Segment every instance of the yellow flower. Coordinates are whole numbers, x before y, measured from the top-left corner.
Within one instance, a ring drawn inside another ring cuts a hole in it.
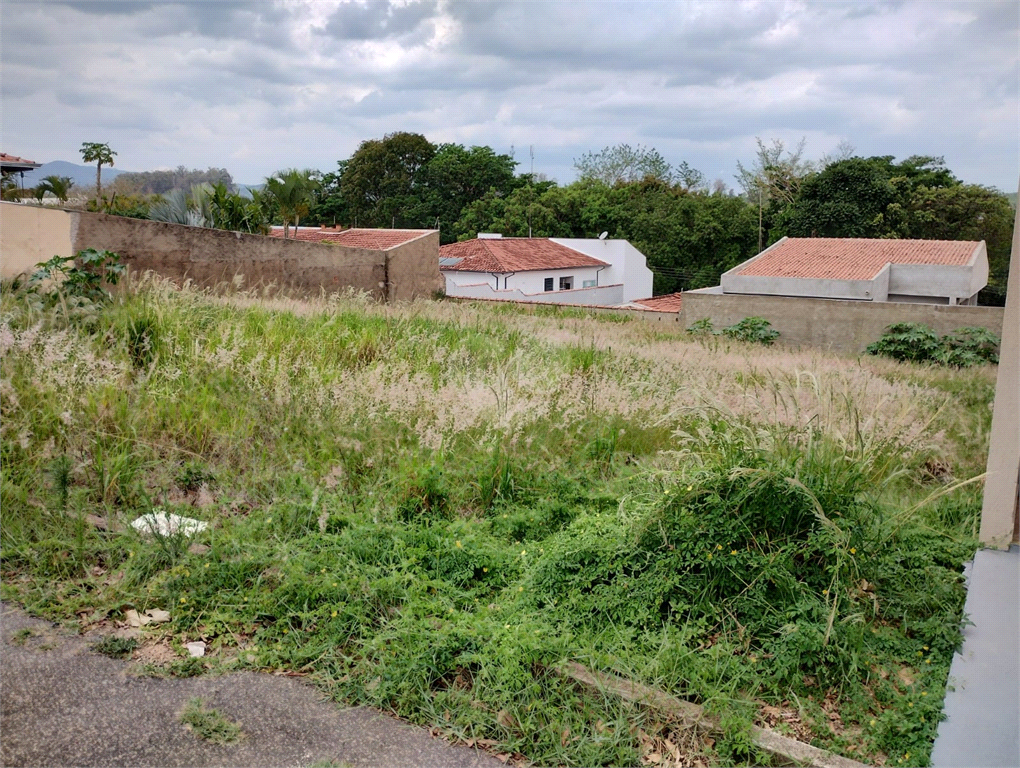
[[[913,708],[914,704],[913,702],[909,702],[908,704],[908,708]]]
[[[736,555],[737,554],[737,550],[733,549],[735,550],[731,550],[730,554],[732,555]]]
[[[523,592],[523,588],[522,586],[518,588],[518,592]]]
[[[929,694],[925,691],[924,691],[920,693],[922,697],[925,697]]]
[[[522,555],[520,556],[525,556],[526,554],[526,550],[522,550],[520,554]]]
[[[824,595],[828,595],[829,591],[828,589],[824,589],[822,594]]]
[[[321,571],[321,573],[325,573],[326,572],[326,568],[322,568]]]
[[[487,573],[488,572],[488,568],[487,567],[483,567],[483,573]]]
[[[724,547],[720,544],[717,545],[717,550],[722,550],[723,548]]]
[[[927,646],[922,646],[923,650],[927,651],[930,648]]]
[[[332,585],[332,587],[337,587],[338,585],[338,583],[337,582],[333,582]]]
[[[289,631],[288,629],[284,629],[283,632],[284,636],[285,635],[289,633]]]
[[[707,556],[707,559],[710,560],[714,557],[713,556],[710,552]]]
[[[930,658],[925,660],[925,664],[931,665],[931,660]]]
[[[209,568],[210,566],[210,564],[209,563],[205,563],[204,566],[204,568]]]
[[[331,616],[335,618],[338,614],[339,613],[335,610],[331,612]]]
[[[693,486],[691,485],[690,484],[687,488],[687,491],[689,491],[693,490]]]
[[[876,725],[877,721],[875,719],[871,719],[869,723],[869,725],[873,726]]]
[[[505,624],[504,627],[506,630],[510,629],[510,625],[509,624]]]
[[[455,542],[455,546],[458,548],[462,548],[462,544],[460,540],[458,540]]]
[[[187,598],[185,597],[181,597],[179,602],[182,604],[184,604],[187,602]]]
[[[856,548],[852,548],[849,550],[851,554],[856,554]]]

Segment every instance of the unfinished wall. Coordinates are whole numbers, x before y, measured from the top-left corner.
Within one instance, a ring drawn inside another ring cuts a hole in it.
[[[236,275],[244,275],[244,287],[274,284],[278,286],[311,291],[334,291],[349,286],[369,292],[380,299],[385,297],[385,259],[382,252],[263,237],[233,232],[90,213],[73,213],[71,235],[75,251],[91,247],[116,252],[133,271],[151,270],[180,283],[189,278],[198,285],[208,287],[233,280]]]
[[[439,234],[431,232],[385,251],[275,238],[91,213],[71,212],[70,235],[74,250],[92,247],[116,252],[133,271],[150,270],[178,282],[189,279],[199,286],[209,287],[233,281],[236,275],[244,275],[244,287],[273,285],[311,292],[332,292],[351,287],[385,300],[408,300],[418,296],[429,296],[442,285],[438,267]]]
[[[443,289],[445,282],[439,270],[439,257],[440,235],[439,231],[434,231],[385,251],[387,262],[386,272],[389,285],[388,300],[395,301],[409,300],[419,296],[429,297],[435,292]]]
[[[0,278],[9,279],[34,271],[36,264],[51,259],[54,255],[71,256],[73,252],[70,234],[71,214],[63,210],[25,204],[2,202],[0,206]]]
[[[732,325],[747,317],[758,316],[767,319],[780,334],[777,343],[792,346],[805,346],[853,354],[861,353],[867,346],[880,338],[887,326],[901,322],[924,323],[942,335],[961,327],[980,326],[1001,336],[1003,324],[1003,309],[998,307],[945,306],[907,303],[843,301],[805,298],[748,296],[689,292],[682,295],[681,326],[686,329],[702,318],[709,318],[716,328]]]

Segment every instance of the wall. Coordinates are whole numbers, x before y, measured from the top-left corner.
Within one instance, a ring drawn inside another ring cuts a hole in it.
[[[526,293],[518,289],[494,290],[494,278],[490,278],[490,282],[458,285],[451,286],[453,291],[448,287],[447,295],[454,298],[483,299],[529,303],[605,306],[611,306],[623,303],[623,285],[600,286],[593,288],[580,288],[567,291],[539,292]],[[481,278],[480,273],[461,273],[475,275]]]
[[[232,280],[238,274],[243,275],[246,287],[271,285],[313,292],[333,292],[349,287],[365,291],[380,299],[405,300],[420,295],[428,296],[442,285],[438,270],[439,233],[430,233],[386,251],[314,243],[90,213],[71,212],[71,238],[74,250],[91,247],[115,251],[133,271],[151,270],[178,282],[188,279],[201,286],[209,287]]]
[[[646,263],[646,257],[626,240],[615,240],[551,238],[551,241],[571,248],[592,257],[609,263],[610,267],[600,273],[600,283],[605,285],[620,283],[624,284],[624,301],[629,302],[638,299],[651,297],[653,293],[653,275]]]
[[[0,279],[11,279],[24,273],[34,271],[35,265],[58,255],[67,257],[73,254],[70,232],[71,214],[66,211],[31,205],[5,202],[0,204]]]
[[[984,545],[1004,549],[1020,537],[1020,384],[1020,273],[1020,210],[1015,217],[1000,358],[993,411],[985,487],[979,539]]]
[[[942,335],[964,326],[981,326],[1001,335],[1003,326],[1003,309],[998,307],[947,306],[883,302],[866,302],[784,297],[732,295],[692,291],[683,294],[681,324],[684,329],[702,318],[709,318],[716,328],[732,325],[747,317],[756,316],[765,317],[780,334],[777,344],[812,347],[853,354],[860,353],[870,344],[879,339],[888,325],[900,322],[914,322],[926,324]]]

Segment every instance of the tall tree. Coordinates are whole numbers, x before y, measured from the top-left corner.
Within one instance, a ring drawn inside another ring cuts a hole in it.
[[[273,199],[284,226],[284,239],[289,238],[290,223],[299,226],[300,218],[308,214],[313,201],[314,192],[319,183],[315,172],[308,170],[301,171],[293,169],[279,172],[265,181],[265,190]]]
[[[365,140],[350,158],[340,183],[342,195],[350,207],[351,213],[361,225],[376,226],[392,226],[400,218],[403,224],[404,211],[416,204],[416,197],[423,187],[423,170],[436,154],[436,147],[420,134],[399,132],[387,135],[381,140]],[[415,222],[419,227],[423,222]]]
[[[98,210],[101,204],[101,169],[104,164],[108,165],[112,167],[114,164],[114,156],[118,154],[111,149],[108,143],[84,142],[80,150],[84,162],[88,163],[97,162],[96,189],[96,205]]]
[[[578,172],[579,179],[597,181],[610,186],[635,182],[648,178],[668,183],[673,180],[673,169],[660,153],[653,148],[647,148],[640,145],[632,147],[628,144],[619,144],[611,147],[606,147],[599,152],[590,152],[574,160],[574,167]]]
[[[46,192],[50,192],[62,202],[67,202],[71,188],[75,185],[71,177],[52,175],[44,177],[38,185]]]
[[[802,139],[793,149],[788,149],[782,139],[774,139],[767,145],[760,138],[756,138],[757,148],[755,158],[749,167],[745,167],[739,160],[737,164],[738,172],[735,177],[749,202],[766,204],[774,200],[784,204],[792,202],[797,196],[802,182],[813,170],[815,166],[803,157],[806,140]]]

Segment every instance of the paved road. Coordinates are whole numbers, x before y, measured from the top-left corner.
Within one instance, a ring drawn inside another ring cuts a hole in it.
[[[35,619],[8,605],[0,605],[0,764],[7,766],[304,766],[319,764],[359,766],[449,766],[453,768],[487,768],[504,765],[491,755],[431,738],[425,731],[364,708],[341,708],[325,699],[313,688],[294,679],[251,673],[183,679],[136,678],[127,674],[129,664],[93,653],[85,640]],[[195,737],[179,722],[181,710],[196,696],[240,724],[246,736],[236,745],[216,746]],[[22,644],[12,643],[12,636],[27,628],[37,633]]]

